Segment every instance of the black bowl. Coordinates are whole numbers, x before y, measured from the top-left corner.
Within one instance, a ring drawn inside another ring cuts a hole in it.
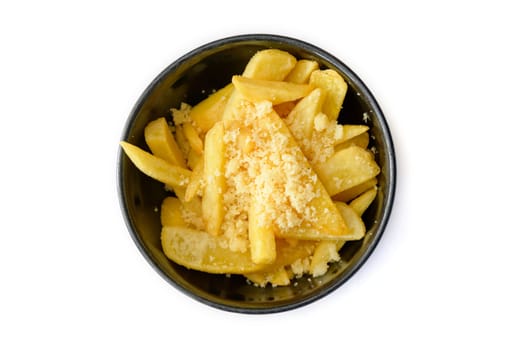
[[[273,48],[285,50],[297,57],[316,60],[322,68],[330,68],[339,72],[345,79],[349,86],[340,119],[342,123],[366,124],[370,126],[371,145],[376,151],[376,160],[382,169],[378,181],[379,190],[376,199],[363,216],[367,231],[366,237],[359,241],[346,243],[340,252],[341,261],[332,265],[324,276],[316,278],[304,277],[293,282],[291,286],[261,288],[248,284],[242,276],[215,275],[187,269],[168,260],[161,249],[159,207],[166,193],[163,185],[142,174],[119,150],[118,161],[118,185],[121,208],[130,233],[141,253],[160,275],[179,290],[201,302],[223,310],[246,313],[267,313],[284,311],[302,306],[327,295],[348,280],[364,263],[376,246],[386,226],[393,203],[395,186],[395,161],[393,144],[389,130],[381,109],[364,83],[341,61],[325,51],[311,44],[292,38],[273,35],[256,34],[230,37],[206,44],[181,57],[160,73],[146,89],[134,107],[125,125],[122,139],[146,149],[143,131],[147,123],[161,116],[167,116],[170,108],[179,107],[182,101],[194,105],[214,90],[224,86],[231,81],[232,75],[241,74],[244,67],[253,54],[262,49]]]

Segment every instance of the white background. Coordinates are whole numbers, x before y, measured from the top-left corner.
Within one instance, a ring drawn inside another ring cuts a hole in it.
[[[264,0],[257,2],[143,1],[115,2],[3,1],[0,6],[0,201],[2,208],[0,222],[0,349],[187,348],[295,348],[402,349],[485,348],[517,349],[525,347],[525,250],[523,165],[524,149],[525,14],[516,1],[417,1],[301,2]],[[345,285],[322,300],[297,310],[271,315],[244,315],[219,311],[194,301],[169,285],[144,260],[128,234],[119,208],[116,186],[116,159],[121,130],[135,101],[154,77],[174,60],[197,46],[227,36],[248,33],[282,34],[308,41],[340,57],[362,78],[376,96],[390,124],[396,146],[398,165],[398,185],[394,211],[381,243],[363,268]]]

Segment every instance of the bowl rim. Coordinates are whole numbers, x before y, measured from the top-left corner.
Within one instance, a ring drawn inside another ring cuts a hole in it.
[[[383,215],[379,218],[376,233],[374,237],[358,260],[331,283],[322,289],[303,298],[284,304],[266,307],[241,307],[208,299],[193,293],[171,278],[156,262],[154,257],[148,252],[132,224],[132,219],[125,202],[123,166],[123,150],[118,146],[117,157],[117,189],[120,207],[128,231],[137,247],[143,256],[162,278],[184,294],[206,305],[225,311],[249,314],[264,314],[282,312],[298,308],[323,298],[337,289],[351,278],[365,263],[376,248],[383,235],[390,217],[394,201],[396,186],[396,157],[391,132],[381,108],[369,89],[354,71],[339,59],[323,49],[305,41],[293,37],[274,34],[242,34],[217,39],[199,46],[176,59],[157,75],[141,94],[135,103],[125,122],[120,140],[126,140],[131,131],[134,120],[152,91],[174,70],[191,58],[199,54],[225,45],[234,43],[239,45],[259,42],[290,45],[314,54],[335,67],[360,90],[361,96],[370,106],[376,118],[383,135],[385,144],[385,161],[389,170],[386,181],[384,210]]]

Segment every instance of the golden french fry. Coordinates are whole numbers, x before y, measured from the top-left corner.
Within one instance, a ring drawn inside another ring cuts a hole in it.
[[[341,214],[347,227],[349,233],[352,237],[346,240],[357,240],[361,239],[364,235],[366,231],[365,225],[361,218],[350,206],[343,202],[335,202],[336,207]]]
[[[182,204],[179,198],[168,196],[163,201],[161,205],[161,209],[160,213],[161,223],[162,226],[186,226],[185,222],[183,218],[183,213],[182,215],[183,208]]]
[[[377,178],[375,177],[358,185],[349,188],[343,191],[332,196],[332,199],[338,201],[345,202],[345,203],[357,197],[361,194],[368,190],[377,185]]]
[[[369,133],[365,132],[355,136],[348,140],[335,146],[335,151],[339,151],[340,150],[349,147],[350,145],[354,145],[362,148],[365,149],[368,147],[369,141]]]
[[[175,128],[175,140],[185,159],[187,159],[190,152],[192,148],[191,147],[184,133],[182,125],[176,125]]]
[[[292,247],[287,242],[280,240],[276,241],[277,253],[277,258],[274,264],[267,265],[254,263],[251,258],[249,251],[241,252],[235,252],[230,250],[223,242],[221,236],[215,236],[207,232],[182,226],[163,226],[161,233],[161,243],[164,252],[169,259],[188,268],[210,273],[224,273],[245,274],[260,271],[270,271],[275,270],[279,267],[291,264],[294,261],[309,256],[313,251],[315,247],[315,242],[302,242]]]
[[[203,153],[199,154],[194,150],[192,149],[190,149],[187,156],[187,164],[189,168],[193,171],[196,167],[199,162],[203,157]]]
[[[300,100],[288,115],[285,120],[293,135],[298,140],[309,139],[311,138],[314,126],[314,119],[321,111],[324,101],[324,95],[321,89],[316,88],[310,92],[307,96]]]
[[[379,174],[380,169],[370,152],[358,146],[352,145],[347,148],[338,151],[325,162],[316,167],[316,171],[323,184],[329,194],[333,195],[369,180]]]
[[[262,50],[253,55],[246,66],[242,75],[244,77],[264,80],[277,81],[282,81],[290,72],[294,67],[297,61],[295,57],[284,51],[275,49],[265,49],[267,50]],[[234,88],[225,106],[222,118],[227,128],[231,120],[236,119],[236,110],[238,107],[242,98],[239,92]]]
[[[298,84],[280,81],[273,81],[250,78],[248,78],[241,76],[234,76],[231,81],[235,87],[241,94],[243,98],[251,102],[269,101],[273,104],[279,104],[284,102],[297,100],[307,95],[313,88],[311,85],[305,84]]]
[[[328,269],[328,265],[330,262],[339,261],[340,257],[338,253],[337,244],[335,241],[321,241],[316,247],[314,252],[312,256],[310,267],[310,273],[313,277],[317,277],[325,274]]]
[[[208,232],[215,235],[219,234],[225,211],[224,206],[223,195],[226,189],[226,182],[224,174],[225,158],[225,148],[223,139],[224,131],[223,123],[218,122],[209,130],[205,137],[204,156],[204,173],[205,185],[203,193],[202,202],[203,217],[206,223],[206,228]]]
[[[195,168],[194,168],[187,187],[185,193],[184,200],[188,202],[192,200],[202,189],[202,184],[204,177],[204,157],[201,156],[196,164]]]
[[[323,70],[317,70],[312,72],[310,77],[309,84],[322,89],[326,94],[326,98],[323,107],[323,112],[332,120],[336,120],[338,117],[348,88],[346,83],[342,77],[334,70],[330,69]]]
[[[159,118],[147,124],[144,132],[146,143],[154,155],[180,167],[186,168],[186,164],[182,152],[178,146],[170,130],[165,118]]]
[[[341,125],[342,131],[340,137],[335,139],[335,140],[334,144],[337,145],[345,142],[357,136],[367,132],[369,129],[369,127],[365,125],[353,125],[349,124],[347,125]]]
[[[234,89],[233,84],[229,84],[212,94],[192,108],[190,112],[190,119],[194,121],[200,130],[205,133],[218,121],[221,120],[226,105],[231,94]]]
[[[315,61],[303,59],[298,60],[296,64],[290,73],[286,76],[285,81],[302,84],[308,83],[310,76],[312,72],[319,69],[319,64]]]
[[[245,274],[245,277],[252,282],[257,286],[262,287],[266,286],[269,282],[273,287],[278,286],[285,286],[290,284],[290,280],[287,272],[284,266],[280,266],[275,270],[267,272],[256,272]]]
[[[287,52],[276,49],[265,49],[254,54],[246,66],[242,75],[246,77],[266,80],[281,81],[291,72],[297,62],[296,58]]]
[[[268,221],[266,215],[264,215],[264,207],[266,203],[262,203],[252,198],[248,216],[249,228],[248,234],[250,245],[251,258],[254,263],[261,264],[269,264],[275,261],[276,257],[276,250],[275,239],[271,222]]]
[[[374,200],[377,194],[377,187],[375,186],[363,193],[361,195],[350,202],[349,206],[360,216],[364,215],[363,214],[370,205]]]
[[[328,268],[329,263],[340,259],[338,252],[345,242],[345,240],[340,240],[336,241],[321,241],[317,246],[312,256],[310,268],[310,273],[315,277],[325,274]],[[365,225],[359,215],[348,205],[342,202],[335,202],[336,207],[342,215],[349,230],[354,235],[353,240],[358,240],[362,238],[366,231]]]
[[[135,166],[145,174],[169,186],[173,187],[186,186],[188,183],[191,175],[191,171],[181,167],[172,164],[141,149],[140,148],[125,141],[121,141],[120,144],[126,154]]]
[[[192,150],[198,155],[202,154],[203,150],[203,143],[197,131],[190,122],[185,122],[182,126],[184,134],[185,135]]]
[[[346,239],[353,236],[348,233],[343,219],[322,184],[319,177],[315,175],[314,171],[299,147],[283,120],[273,111],[260,119],[260,124],[257,126],[268,133],[279,134],[287,139],[286,144],[280,149],[276,149],[275,152],[280,153],[285,152],[294,156],[293,161],[296,166],[304,172],[301,181],[302,186],[310,187],[313,192],[318,194],[309,201],[308,205],[313,211],[321,214],[316,216],[314,221],[305,221],[292,229],[282,228],[274,233],[276,236],[284,238],[294,238],[306,240],[337,239]]]

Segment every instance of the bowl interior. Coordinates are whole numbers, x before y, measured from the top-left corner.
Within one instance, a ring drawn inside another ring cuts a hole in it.
[[[143,132],[147,123],[162,116],[168,117],[170,108],[178,108],[182,101],[194,105],[211,93],[229,83],[233,74],[241,74],[245,65],[254,53],[261,49],[276,48],[288,51],[298,58],[305,58],[317,60],[321,67],[335,69],[345,78],[349,86],[340,117],[341,123],[366,124],[370,126],[371,145],[376,151],[376,160],[382,171],[378,178],[379,195],[363,216],[367,231],[365,238],[356,242],[347,242],[340,252],[341,261],[331,266],[327,274],[318,278],[304,277],[292,282],[291,286],[259,288],[248,284],[243,276],[229,276],[209,274],[187,269],[168,260],[162,251],[160,241],[160,205],[166,194],[163,185],[145,176],[120,151],[118,169],[120,198],[124,216],[131,234],[137,245],[146,258],[166,280],[193,298],[215,307],[231,311],[250,313],[275,312],[294,308],[322,297],[344,282],[362,265],[377,243],[388,220],[394,192],[394,155],[389,131],[381,111],[371,94],[358,77],[340,61],[318,48],[295,39],[265,35],[249,35],[220,40],[196,49],[173,63],[154,80],[140,98],[129,117],[122,138],[142,148],[147,149]],[[363,117],[365,112],[369,118]]]

